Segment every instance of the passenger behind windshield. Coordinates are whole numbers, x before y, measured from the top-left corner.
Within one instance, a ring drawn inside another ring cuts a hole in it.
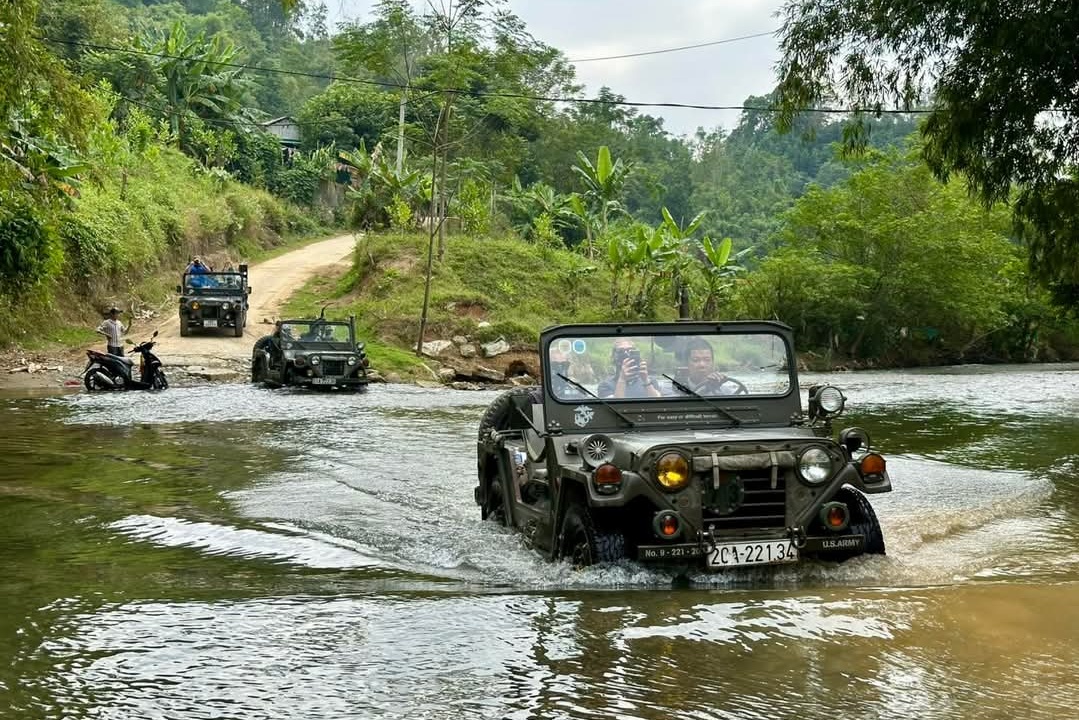
[[[641,355],[636,343],[627,337],[615,341],[611,355],[613,370],[612,375],[598,384],[597,395],[601,398],[627,398],[660,397],[661,393],[654,379],[649,376],[647,362]]]

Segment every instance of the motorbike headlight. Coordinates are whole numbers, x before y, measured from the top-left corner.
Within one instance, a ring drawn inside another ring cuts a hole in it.
[[[353,356],[350,356],[347,360],[347,364],[350,366],[354,366],[357,362],[357,358]]]
[[[309,357],[309,361],[312,366],[316,366],[320,364],[320,359],[317,355]]]
[[[824,482],[832,475],[833,465],[831,456],[823,449],[819,447],[811,447],[803,452],[799,458],[798,471],[803,480],[811,484],[818,484]]]
[[[656,461],[655,471],[657,480],[664,490],[675,491],[682,489],[690,481],[690,470],[688,461],[682,454],[675,452],[667,452]]]

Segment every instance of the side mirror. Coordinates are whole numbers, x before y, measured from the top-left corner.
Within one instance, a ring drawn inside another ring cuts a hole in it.
[[[247,295],[250,295],[251,293],[252,288],[249,286],[247,286],[245,291]]]
[[[178,294],[182,294],[183,292],[183,287],[180,285],[176,285],[176,291]]]
[[[157,337],[158,336],[158,332],[159,331],[155,330],[152,335],[151,338],[152,339]]]

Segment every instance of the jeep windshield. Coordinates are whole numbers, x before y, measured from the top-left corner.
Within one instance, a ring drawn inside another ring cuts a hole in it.
[[[183,276],[183,285],[188,295],[237,294],[243,292],[243,277],[240,273],[218,272],[207,272],[205,273],[188,273]]]
[[[342,323],[319,321],[289,321],[281,323],[280,330],[281,338],[287,348],[292,344],[305,347],[317,346],[350,351],[354,349],[352,329],[348,323]]]
[[[546,363],[546,382],[556,400],[572,403],[593,396],[609,402],[684,399],[721,399],[735,396],[764,398],[786,396],[794,385],[790,365],[790,350],[783,336],[768,331],[738,332],[724,331],[687,334],[670,333],[628,336],[620,334],[554,337],[548,345]]]

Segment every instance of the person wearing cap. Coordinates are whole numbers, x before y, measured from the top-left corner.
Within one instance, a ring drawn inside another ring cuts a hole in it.
[[[123,356],[123,335],[129,328],[122,325],[119,318],[121,311],[118,307],[112,307],[109,311],[108,316],[98,327],[96,332],[103,335],[107,338],[107,352],[112,355]]]

